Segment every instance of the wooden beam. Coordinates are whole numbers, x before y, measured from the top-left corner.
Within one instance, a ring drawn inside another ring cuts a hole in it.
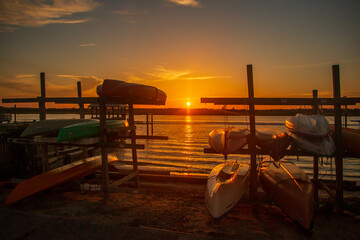
[[[313,105],[313,98],[254,98],[254,104],[257,105]],[[201,98],[201,103],[213,103],[216,105],[248,105],[249,103],[248,98]],[[341,98],[341,105],[355,105],[360,102],[360,98]],[[318,98],[318,104],[323,105],[333,105],[335,101],[331,98]]]
[[[103,178],[103,183],[102,185],[104,194],[106,195],[108,193],[109,185],[108,165],[108,163],[107,148],[101,147],[102,168]],[[100,112],[100,137],[99,135],[100,140],[100,144],[106,144],[107,140],[106,135],[106,107],[104,102],[99,102]]]
[[[248,147],[250,151],[250,198],[255,199],[256,199],[257,191],[257,176],[256,149],[255,127],[255,117],[254,96],[253,74],[253,70],[252,65],[247,65],[247,70],[248,92],[249,113],[250,121],[250,133],[248,141]]]
[[[134,126],[135,126],[134,114],[134,110],[133,105],[131,102],[129,105],[128,103],[129,109],[129,123],[130,127],[132,127],[130,131],[131,143],[133,146],[137,145],[136,144],[136,131]],[[134,147],[132,149],[133,171],[136,172],[138,171],[137,154],[136,148]],[[138,188],[139,186],[139,178],[137,177],[134,178],[135,187]]]
[[[335,125],[335,138],[334,138],[336,150],[335,151],[335,155],[336,177],[336,199],[338,204],[341,209],[343,205],[343,162],[342,153],[343,151],[342,146],[341,113],[341,106],[340,102],[341,98],[340,77],[339,65],[332,65],[333,88],[334,103]]]
[[[318,162],[319,158],[318,156],[314,156],[313,159],[313,170],[314,188],[314,201],[317,202],[318,200],[318,171],[319,173]],[[313,110],[314,114],[318,114],[319,109],[318,104],[318,92],[317,90],[313,90]]]
[[[42,72],[40,74],[40,81],[41,91],[41,95],[39,103],[39,111],[40,117],[39,115],[40,120],[45,120],[46,118],[45,106],[46,98],[45,81],[45,74],[46,73]]]
[[[140,170],[137,170],[124,177],[119,180],[116,181],[111,184],[110,187],[117,187],[122,184],[130,180],[131,179],[135,178],[133,177],[138,177],[139,171]]]

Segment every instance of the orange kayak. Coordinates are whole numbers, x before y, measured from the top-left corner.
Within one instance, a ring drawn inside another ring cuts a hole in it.
[[[28,179],[22,182],[13,190],[9,196],[6,201],[6,205],[12,204],[27,197],[66,182],[72,179],[80,178],[88,175],[101,168],[102,162],[100,155],[95,157],[89,158],[85,161],[81,160],[70,164],[65,165],[62,167],[49,171]],[[109,155],[107,160],[110,162],[116,161],[118,159],[116,157]]]
[[[280,160],[282,161],[265,161],[260,164],[258,178],[259,182],[264,190],[268,195],[282,210],[286,214],[292,219],[300,224],[304,228],[307,230],[311,229],[313,225],[313,210],[314,206],[313,185],[306,173],[301,170],[301,169],[291,162]]]

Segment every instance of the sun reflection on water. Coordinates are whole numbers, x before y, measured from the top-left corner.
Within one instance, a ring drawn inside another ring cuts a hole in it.
[[[184,132],[185,136],[184,142],[187,143],[192,143],[194,139],[194,132],[192,124],[192,120],[191,116],[187,115],[185,118]],[[183,149],[182,153],[187,155],[186,159],[184,160],[191,160],[191,156],[188,156],[193,152],[193,148],[191,145],[188,145],[184,146],[184,151]]]

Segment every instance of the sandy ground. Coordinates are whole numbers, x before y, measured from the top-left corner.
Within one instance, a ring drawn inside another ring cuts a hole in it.
[[[229,214],[219,221],[214,221],[210,216],[206,208],[204,200],[204,186],[195,184],[169,183],[141,183],[139,190],[135,191],[129,187],[123,187],[109,194],[106,199],[102,192],[80,191],[76,182],[55,188],[28,198],[10,207],[5,206],[4,202],[12,189],[7,187],[0,188],[1,197],[0,214],[0,239],[166,239],[309,239],[359,239],[360,233],[360,192],[353,192],[347,193],[345,201],[345,210],[341,213],[337,213],[334,209],[334,201],[323,198],[315,213],[315,225],[312,233],[307,233],[291,220],[276,206],[260,193],[260,199],[255,202],[251,201],[246,197],[237,204]]]

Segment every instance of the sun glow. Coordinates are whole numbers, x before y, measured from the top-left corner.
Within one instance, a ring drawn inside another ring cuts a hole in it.
[[[189,107],[191,104],[192,103],[188,102],[185,104]]]

